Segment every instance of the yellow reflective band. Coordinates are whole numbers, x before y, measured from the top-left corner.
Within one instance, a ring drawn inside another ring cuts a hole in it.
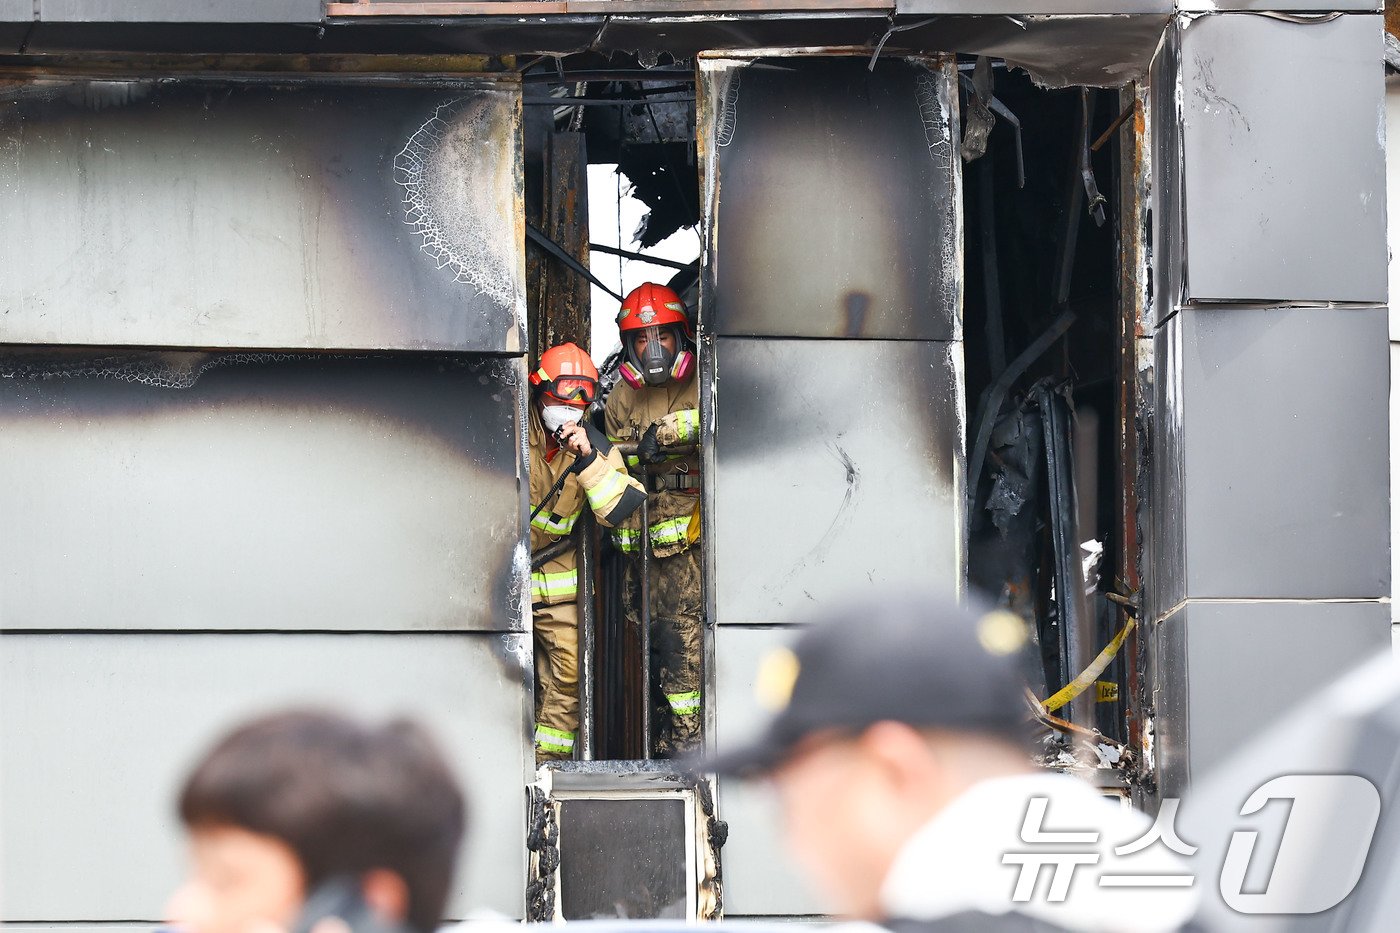
[[[569,516],[558,516],[547,510],[543,510],[531,520],[531,527],[550,535],[561,536],[569,534],[572,530],[582,509]]]
[[[679,544],[687,540],[687,532],[691,516],[687,515],[654,524],[650,527],[650,537],[653,547],[661,547]]]
[[[654,548],[671,546],[690,542],[689,531],[692,516],[686,515],[656,523],[650,526],[650,541]],[[619,550],[630,553],[640,550],[640,533],[635,529],[614,529],[614,541]]]
[[[614,544],[619,550],[629,553],[639,551],[640,534],[637,530],[618,528],[613,530]]]
[[[699,429],[698,411],[693,409],[686,409],[677,413],[677,430],[679,441],[685,443],[692,442],[696,439]]]
[[[610,470],[606,478],[593,487],[585,489],[586,494],[591,507],[595,509],[601,508],[620,495],[626,484],[622,476],[616,470]]]
[[[577,593],[577,567],[571,570],[554,573],[535,572],[531,574],[531,586],[532,600],[543,599],[560,599],[574,597]]]
[[[683,715],[698,712],[700,708],[701,694],[698,690],[685,693],[675,694],[667,694],[666,697],[673,713]]]
[[[575,742],[574,733],[555,729],[537,723],[534,738],[535,745],[541,749],[549,752],[566,753],[572,752]]]

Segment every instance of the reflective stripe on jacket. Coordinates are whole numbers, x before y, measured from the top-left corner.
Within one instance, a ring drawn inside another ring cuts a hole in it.
[[[532,551],[536,551],[571,533],[586,502],[602,526],[609,527],[639,508],[645,492],[640,483],[628,474],[619,451],[610,447],[606,453],[599,451],[584,468],[569,476],[556,496],[531,520],[530,537]],[[576,458],[568,450],[557,450],[552,460],[546,458],[548,437],[532,404],[529,412],[528,435],[529,444],[531,512],[539,504],[560,477],[573,467]],[[571,547],[531,573],[531,603],[553,604],[575,599],[577,592],[576,551]]]
[[[664,444],[690,444],[699,441],[698,382],[693,372],[683,383],[669,381],[663,386],[635,388],[621,381],[609,393],[605,414],[605,422],[609,438],[615,441],[638,441],[654,423],[658,425],[657,438]],[[664,557],[685,550],[695,539],[687,534],[698,499],[696,490],[659,489],[650,493],[647,501],[650,545],[655,556]],[[635,554],[640,550],[640,515],[639,511],[613,530],[613,540],[618,549]],[[672,472],[700,475],[699,455],[692,451],[670,457],[666,463]]]

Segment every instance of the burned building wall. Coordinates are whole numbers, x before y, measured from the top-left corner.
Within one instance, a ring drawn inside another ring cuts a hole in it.
[[[785,628],[807,608],[839,595],[915,581],[959,589],[965,576],[964,432],[961,327],[961,219],[955,75],[951,59],[882,59],[871,70],[869,58],[777,55],[755,59],[703,58],[701,132],[707,225],[700,326],[707,378],[701,393],[705,436],[707,569],[711,736],[720,751],[744,740],[763,717],[753,698],[753,676],[766,651],[792,633]],[[791,874],[779,850],[771,807],[758,788],[721,785],[719,811],[733,829],[724,850],[727,915],[791,915],[816,913],[819,905]]]
[[[245,75],[237,79],[11,82],[0,116],[0,169],[8,199],[0,229],[0,509],[7,526],[0,563],[0,821],[4,921],[31,925],[159,921],[182,866],[173,799],[184,772],[221,729],[276,705],[325,705],[367,715],[413,714],[434,731],[474,794],[515,802],[533,760],[528,728],[532,676],[524,499],[522,258],[518,83],[472,78],[451,81],[293,80]],[[481,807],[473,816],[473,844],[454,882],[449,917],[477,905],[522,915],[524,806]]]
[[[0,263],[23,272],[0,277],[0,342],[40,344],[518,352],[523,346],[523,273],[518,267],[519,87],[471,80],[395,88],[345,80],[295,84],[188,78],[184,80],[33,81],[8,90],[0,114],[0,177],[8,207],[0,218]]]

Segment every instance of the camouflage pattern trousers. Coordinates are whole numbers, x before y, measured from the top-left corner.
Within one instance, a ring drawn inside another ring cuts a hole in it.
[[[653,753],[659,757],[675,757],[698,749],[701,735],[701,648],[702,628],[701,555],[699,546],[693,546],[675,555],[650,559],[651,655],[653,722]],[[629,626],[641,626],[640,559],[628,561],[626,573],[626,613]]]

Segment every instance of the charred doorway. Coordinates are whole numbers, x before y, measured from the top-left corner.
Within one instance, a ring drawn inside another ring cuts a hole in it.
[[[607,433],[602,412],[624,361],[615,318],[625,293],[645,280],[668,286],[681,295],[693,319],[698,285],[699,219],[694,70],[686,63],[669,60],[644,67],[634,56],[586,54],[542,62],[525,70],[527,235],[530,241],[527,275],[532,359],[552,345],[569,340],[590,351],[600,371],[601,397],[593,416],[598,431]],[[585,519],[573,536],[588,555],[581,583],[580,720],[578,760],[642,761],[654,756],[654,734],[664,726],[665,698],[656,686],[654,649],[635,621],[628,623],[627,565],[639,558],[622,554],[612,535]],[[622,446],[635,479],[650,487],[657,471],[635,461],[630,443]],[[690,251],[675,248],[675,240],[690,240]]]

